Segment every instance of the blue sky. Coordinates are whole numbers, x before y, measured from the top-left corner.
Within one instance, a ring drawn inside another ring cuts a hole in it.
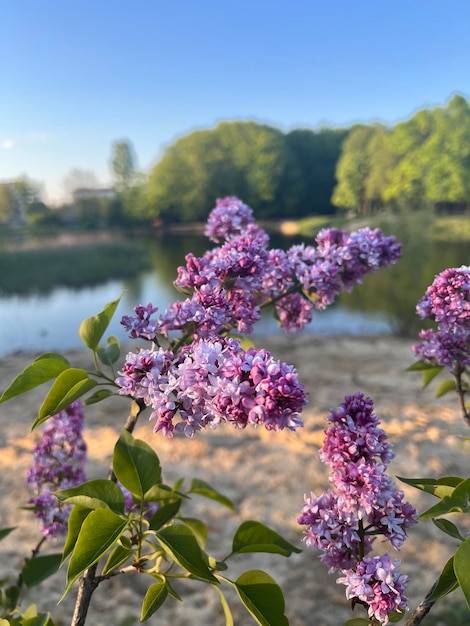
[[[48,201],[57,201],[64,193],[63,181],[72,168],[92,170],[104,186],[110,182],[109,160],[112,142],[125,138],[133,142],[140,170],[147,171],[160,157],[165,147],[192,130],[214,127],[221,120],[251,119],[276,126],[285,131],[298,127],[347,126],[354,122],[378,120],[390,124],[410,117],[418,108],[444,105],[455,92],[470,98],[470,1],[462,0],[206,0],[2,0],[0,24],[0,181],[23,175],[44,183]]]

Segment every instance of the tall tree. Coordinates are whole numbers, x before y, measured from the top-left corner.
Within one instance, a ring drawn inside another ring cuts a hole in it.
[[[129,188],[133,181],[136,171],[136,160],[134,150],[130,141],[126,139],[126,140],[117,141],[113,143],[111,151],[111,167],[115,182],[116,189],[120,192]]]
[[[161,160],[152,170],[149,177],[149,212],[152,217],[162,216],[165,220],[182,221],[204,220],[218,196],[237,195],[254,208],[259,218],[273,217],[279,209],[279,191],[281,179],[286,166],[286,157],[283,132],[271,127],[250,122],[224,122],[212,130],[196,131],[180,139],[166,150]]]
[[[366,215],[370,212],[371,204],[367,195],[366,186],[371,167],[370,154],[367,146],[375,132],[374,126],[356,125],[351,130],[343,145],[343,149],[336,168],[337,185],[334,191],[332,199],[333,204],[339,208],[353,211],[362,215]]]
[[[289,132],[285,137],[286,149],[291,160],[286,172],[283,188],[285,198],[284,203],[290,214],[296,217],[300,217],[308,215],[333,213],[335,209],[331,203],[331,199],[336,182],[335,169],[340,155],[343,142],[348,133],[346,129],[325,129],[315,132],[308,129],[300,129]]]

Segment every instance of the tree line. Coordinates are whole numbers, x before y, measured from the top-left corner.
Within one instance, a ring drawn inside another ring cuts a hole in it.
[[[286,219],[343,212],[365,216],[384,210],[413,210],[427,208],[437,211],[462,211],[470,209],[470,105],[463,96],[455,95],[446,106],[420,110],[409,119],[390,127],[378,123],[353,125],[349,128],[296,129],[286,133],[271,126],[250,121],[222,122],[213,129],[196,131],[182,137],[166,148],[161,159],[148,173],[138,172],[132,143],[125,139],[112,144],[110,163],[114,184],[110,194],[93,194],[93,189],[75,189],[72,201],[52,212],[40,201],[38,187],[26,179],[0,184],[0,221],[7,221],[9,213],[17,218],[19,208],[31,224],[75,221],[88,228],[146,222],[184,222],[205,220],[217,197],[232,195],[240,197],[254,209],[257,219]],[[93,180],[91,173],[77,171],[68,180],[69,188],[74,181]]]
[[[445,107],[421,110],[408,120],[389,128],[380,124],[358,125],[351,128],[343,144],[336,170],[337,183],[333,191],[332,202],[336,207],[367,215],[384,208],[402,208],[410,210],[428,208],[438,211],[461,211],[470,209],[470,105],[461,95],[455,95]]]

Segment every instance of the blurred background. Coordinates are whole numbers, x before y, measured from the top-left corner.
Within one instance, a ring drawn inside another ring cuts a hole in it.
[[[3,5],[0,47],[0,355],[17,350],[35,351],[78,347],[78,323],[126,290],[120,311],[127,315],[135,304],[151,302],[162,310],[178,296],[171,283],[188,250],[201,255],[209,246],[202,227],[217,198],[235,194],[254,209],[255,216],[270,233],[272,246],[286,248],[302,240],[312,244],[319,228],[337,226],[350,230],[364,226],[380,227],[404,242],[404,259],[389,271],[368,278],[353,294],[341,296],[332,308],[318,314],[306,332],[333,334],[415,334],[419,326],[414,307],[435,274],[447,267],[467,263],[470,238],[470,166],[469,41],[470,5],[464,0],[441,4],[422,0],[381,3],[340,0],[272,4],[264,0],[151,2],[42,0],[24,0]],[[260,332],[278,332],[276,323],[266,316]],[[118,321],[112,331],[121,337]]]

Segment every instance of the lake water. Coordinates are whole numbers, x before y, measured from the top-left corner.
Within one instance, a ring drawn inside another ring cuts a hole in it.
[[[116,335],[121,341],[127,338],[119,322],[123,315],[131,314],[134,306],[151,302],[161,311],[181,296],[172,285],[177,266],[184,262],[184,256],[189,250],[200,256],[207,247],[207,239],[200,237],[174,237],[145,243],[149,248],[153,268],[131,279],[110,281],[99,286],[74,289],[61,287],[42,295],[0,297],[0,356],[17,351],[41,352],[60,351],[82,347],[77,331],[82,320],[101,311],[106,303],[115,299],[125,292],[115,316],[106,335]],[[448,245],[437,251],[421,251],[410,248],[404,258],[394,267],[383,270],[374,276],[368,276],[362,285],[356,287],[352,294],[341,295],[337,303],[325,311],[315,313],[313,323],[303,332],[321,334],[344,334],[363,335],[388,334],[395,332],[417,331],[419,324],[414,311],[416,303],[436,273],[447,267],[468,263],[468,248]],[[272,316],[266,315],[255,328],[258,333],[283,333]],[[279,241],[272,241],[273,248],[281,245]],[[282,243],[292,245],[291,239]]]
[[[180,296],[154,272],[147,272],[142,274],[130,285],[124,281],[111,281],[101,286],[76,290],[58,288],[46,296],[14,297],[0,298],[0,356],[17,351],[41,352],[63,350],[84,347],[78,335],[79,325],[83,319],[101,311],[106,303],[115,299],[126,290],[106,336],[115,335],[121,340],[126,339],[126,335],[119,321],[123,315],[132,313],[135,304],[151,302],[162,311]],[[390,333],[391,328],[385,316],[348,311],[338,306],[325,311],[318,313],[307,332],[330,334],[339,334]],[[282,332],[273,317],[266,315],[257,326],[257,331],[261,333]],[[139,293],[139,297],[135,298],[136,289]]]

